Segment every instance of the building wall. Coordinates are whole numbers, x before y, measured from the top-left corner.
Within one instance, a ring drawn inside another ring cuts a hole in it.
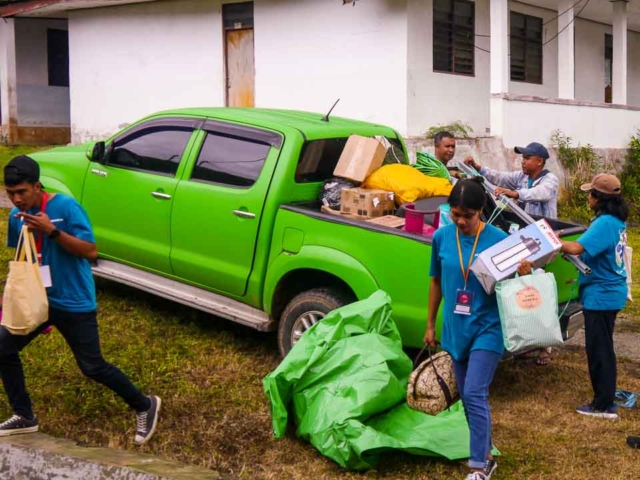
[[[478,49],[475,53],[475,77],[433,71],[433,0],[408,0],[408,99],[407,104],[408,136],[422,135],[429,127],[441,124],[449,124],[458,120],[470,124],[476,134],[485,134],[489,127],[489,106],[490,76],[489,54]],[[477,0],[475,8],[476,16],[475,26],[476,34],[489,34],[489,0]],[[489,38],[478,37],[476,45],[489,51]]]
[[[70,122],[70,92],[68,87],[53,87],[48,84],[47,29],[67,30],[67,24],[66,20],[32,19],[15,19],[16,58],[16,70],[18,86],[18,124],[22,126],[68,126]]]
[[[605,82],[605,34],[612,34],[611,26],[589,21],[577,19],[575,30],[575,45],[576,95],[576,99],[597,102],[604,102]]]
[[[605,34],[612,34],[612,27],[604,24],[578,19],[576,23],[576,99],[598,102],[604,102],[605,76]],[[628,31],[628,105],[640,108],[640,32]]]
[[[484,135],[489,133],[490,121],[490,54],[485,51],[490,51],[490,39],[484,36],[490,34],[489,0],[476,0],[476,44],[475,59],[475,76],[472,77],[433,71],[433,0],[408,0],[409,43],[408,132],[409,136],[422,135],[429,127],[439,124],[449,124],[457,120],[470,124],[476,135]],[[557,42],[553,41],[543,48],[543,84],[536,84],[510,81],[509,90],[513,93],[552,97],[557,97],[558,66],[557,61]],[[557,12],[510,1],[510,10],[542,18],[544,22],[553,18]],[[543,42],[552,38],[557,33],[557,22],[551,22],[544,29]]]
[[[486,135],[490,126],[490,55],[477,48],[474,78],[433,72],[433,0],[370,0],[342,6],[342,0],[255,0],[255,98],[257,107],[287,108],[326,112],[337,98],[341,99],[333,114],[392,125],[406,136],[420,136],[431,126],[461,120],[471,125],[477,135]],[[225,102],[224,48],[220,0],[169,0],[161,2],[70,12],[71,109],[73,141],[107,137],[126,124],[158,110],[194,106],[222,106]],[[608,27],[579,20],[576,27],[577,99],[599,101],[605,75],[582,72],[603,72],[603,46],[596,45]],[[557,41],[551,41],[543,50],[543,85],[510,82],[510,93],[551,97],[557,97]],[[630,100],[640,102],[640,58],[640,35],[632,34],[630,41]],[[481,36],[490,34],[489,0],[476,0],[476,46],[489,50],[489,38]],[[510,9],[552,21],[557,12],[511,1]],[[541,122],[531,129],[518,120],[525,117],[507,117],[529,138],[537,138],[537,129],[563,128],[558,122]],[[557,32],[557,21],[545,26],[543,41],[549,41]]]
[[[355,6],[342,4],[342,0],[300,0],[286,2],[279,0],[256,0],[255,9],[256,106],[310,110],[325,113],[337,99],[341,99],[333,114],[391,125],[403,134],[407,134],[407,21],[406,0],[369,0],[358,2]]]
[[[640,32],[631,32],[630,30],[628,41],[628,104],[636,107],[640,107]]]
[[[557,33],[557,21],[550,21],[558,15],[557,11],[539,8],[517,2],[511,1],[510,6],[511,11],[533,16],[538,18],[542,18],[543,23],[550,22],[543,27],[543,32],[542,43],[549,42],[547,45],[543,46],[543,84],[537,84],[511,81],[509,85],[509,93],[531,95],[555,98],[558,96],[558,44],[557,39],[552,40]]]
[[[200,106],[219,106],[224,104],[224,80],[221,11],[220,1],[181,0],[77,11],[70,12],[69,24],[70,40],[72,137],[74,142],[109,136],[123,126],[151,113],[165,109]]]
[[[574,145],[581,144],[589,144],[596,148],[624,148],[628,147],[630,137],[640,129],[640,111],[609,107],[566,105],[550,103],[514,101],[503,101],[504,114],[506,119],[543,119],[543,121],[506,121],[503,139],[504,145],[508,147],[527,144],[533,139],[547,145],[551,145],[551,136],[554,130],[559,129],[571,138]]]
[[[197,106],[223,106],[225,102],[224,49],[220,1],[181,0],[72,12],[70,16],[73,138],[77,141],[108,136],[124,124],[161,109]],[[341,99],[333,114],[389,124],[406,134],[406,0],[387,0],[342,6],[342,0],[299,0],[293,3],[274,0],[256,0],[254,7],[255,31],[256,107],[287,108],[326,112],[337,99]],[[96,103],[100,108],[100,114],[96,116]]]

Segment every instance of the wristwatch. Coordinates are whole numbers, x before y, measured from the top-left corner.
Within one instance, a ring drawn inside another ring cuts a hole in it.
[[[53,240],[60,236],[61,232],[58,228],[55,228],[48,236],[49,238]]]

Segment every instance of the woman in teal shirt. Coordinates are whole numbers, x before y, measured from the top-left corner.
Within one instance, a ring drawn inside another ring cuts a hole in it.
[[[597,174],[590,183],[582,186],[582,190],[589,191],[588,204],[596,215],[587,231],[575,242],[563,242],[562,252],[577,255],[593,270],[590,276],[580,275],[579,282],[580,286],[579,298],[584,307],[586,348],[590,377],[594,393],[593,400],[588,404],[576,408],[577,413],[596,417],[613,419],[618,417],[614,401],[616,386],[616,358],[613,342],[613,333],[617,313],[625,306],[628,292],[627,288],[624,258],[626,243],[626,222],[630,209],[621,195],[621,183],[615,176],[608,174]]]
[[[453,224],[437,229],[432,242],[431,275],[427,329],[424,340],[431,346],[436,346],[435,323],[440,304],[444,301],[441,347],[452,355],[458,390],[464,406],[470,431],[470,472],[466,480],[485,480],[490,478],[497,465],[491,455],[491,416],[488,401],[489,387],[504,350],[503,338],[495,294],[489,296],[469,268],[478,254],[507,237],[506,233],[491,225],[484,224],[480,218],[487,197],[479,177],[457,181],[448,200]],[[523,274],[530,273],[530,267],[521,265],[519,272]]]

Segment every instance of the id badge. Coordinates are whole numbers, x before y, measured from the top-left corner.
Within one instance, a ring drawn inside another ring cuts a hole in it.
[[[472,314],[472,308],[474,296],[474,292],[466,290],[458,290],[456,296],[456,301],[454,309],[454,313],[468,316]]]
[[[39,266],[41,275],[45,288],[52,287],[52,282],[50,268],[48,265],[41,265]]]

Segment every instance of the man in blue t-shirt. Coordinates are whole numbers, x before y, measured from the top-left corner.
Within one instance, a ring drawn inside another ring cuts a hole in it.
[[[52,326],[58,329],[71,349],[82,372],[90,378],[106,386],[123,398],[126,403],[137,412],[135,444],[144,444],[150,439],[156,428],[161,401],[157,396],[144,396],[118,368],[108,363],[101,354],[97,322],[95,286],[89,261],[97,260],[98,254],[91,225],[85,211],[74,198],[64,195],[45,192],[39,180],[40,172],[38,163],[26,156],[18,156],[8,163],[4,171],[5,187],[9,198],[15,206],[10,213],[8,232],[8,246],[17,248],[21,228],[26,225],[35,235],[39,253],[40,267],[49,302],[49,320],[28,335],[14,335],[5,327],[0,327],[0,375],[14,415],[0,424],[0,436],[5,436],[38,431],[38,422],[33,412],[30,398],[27,392],[19,352],[44,330]]]

